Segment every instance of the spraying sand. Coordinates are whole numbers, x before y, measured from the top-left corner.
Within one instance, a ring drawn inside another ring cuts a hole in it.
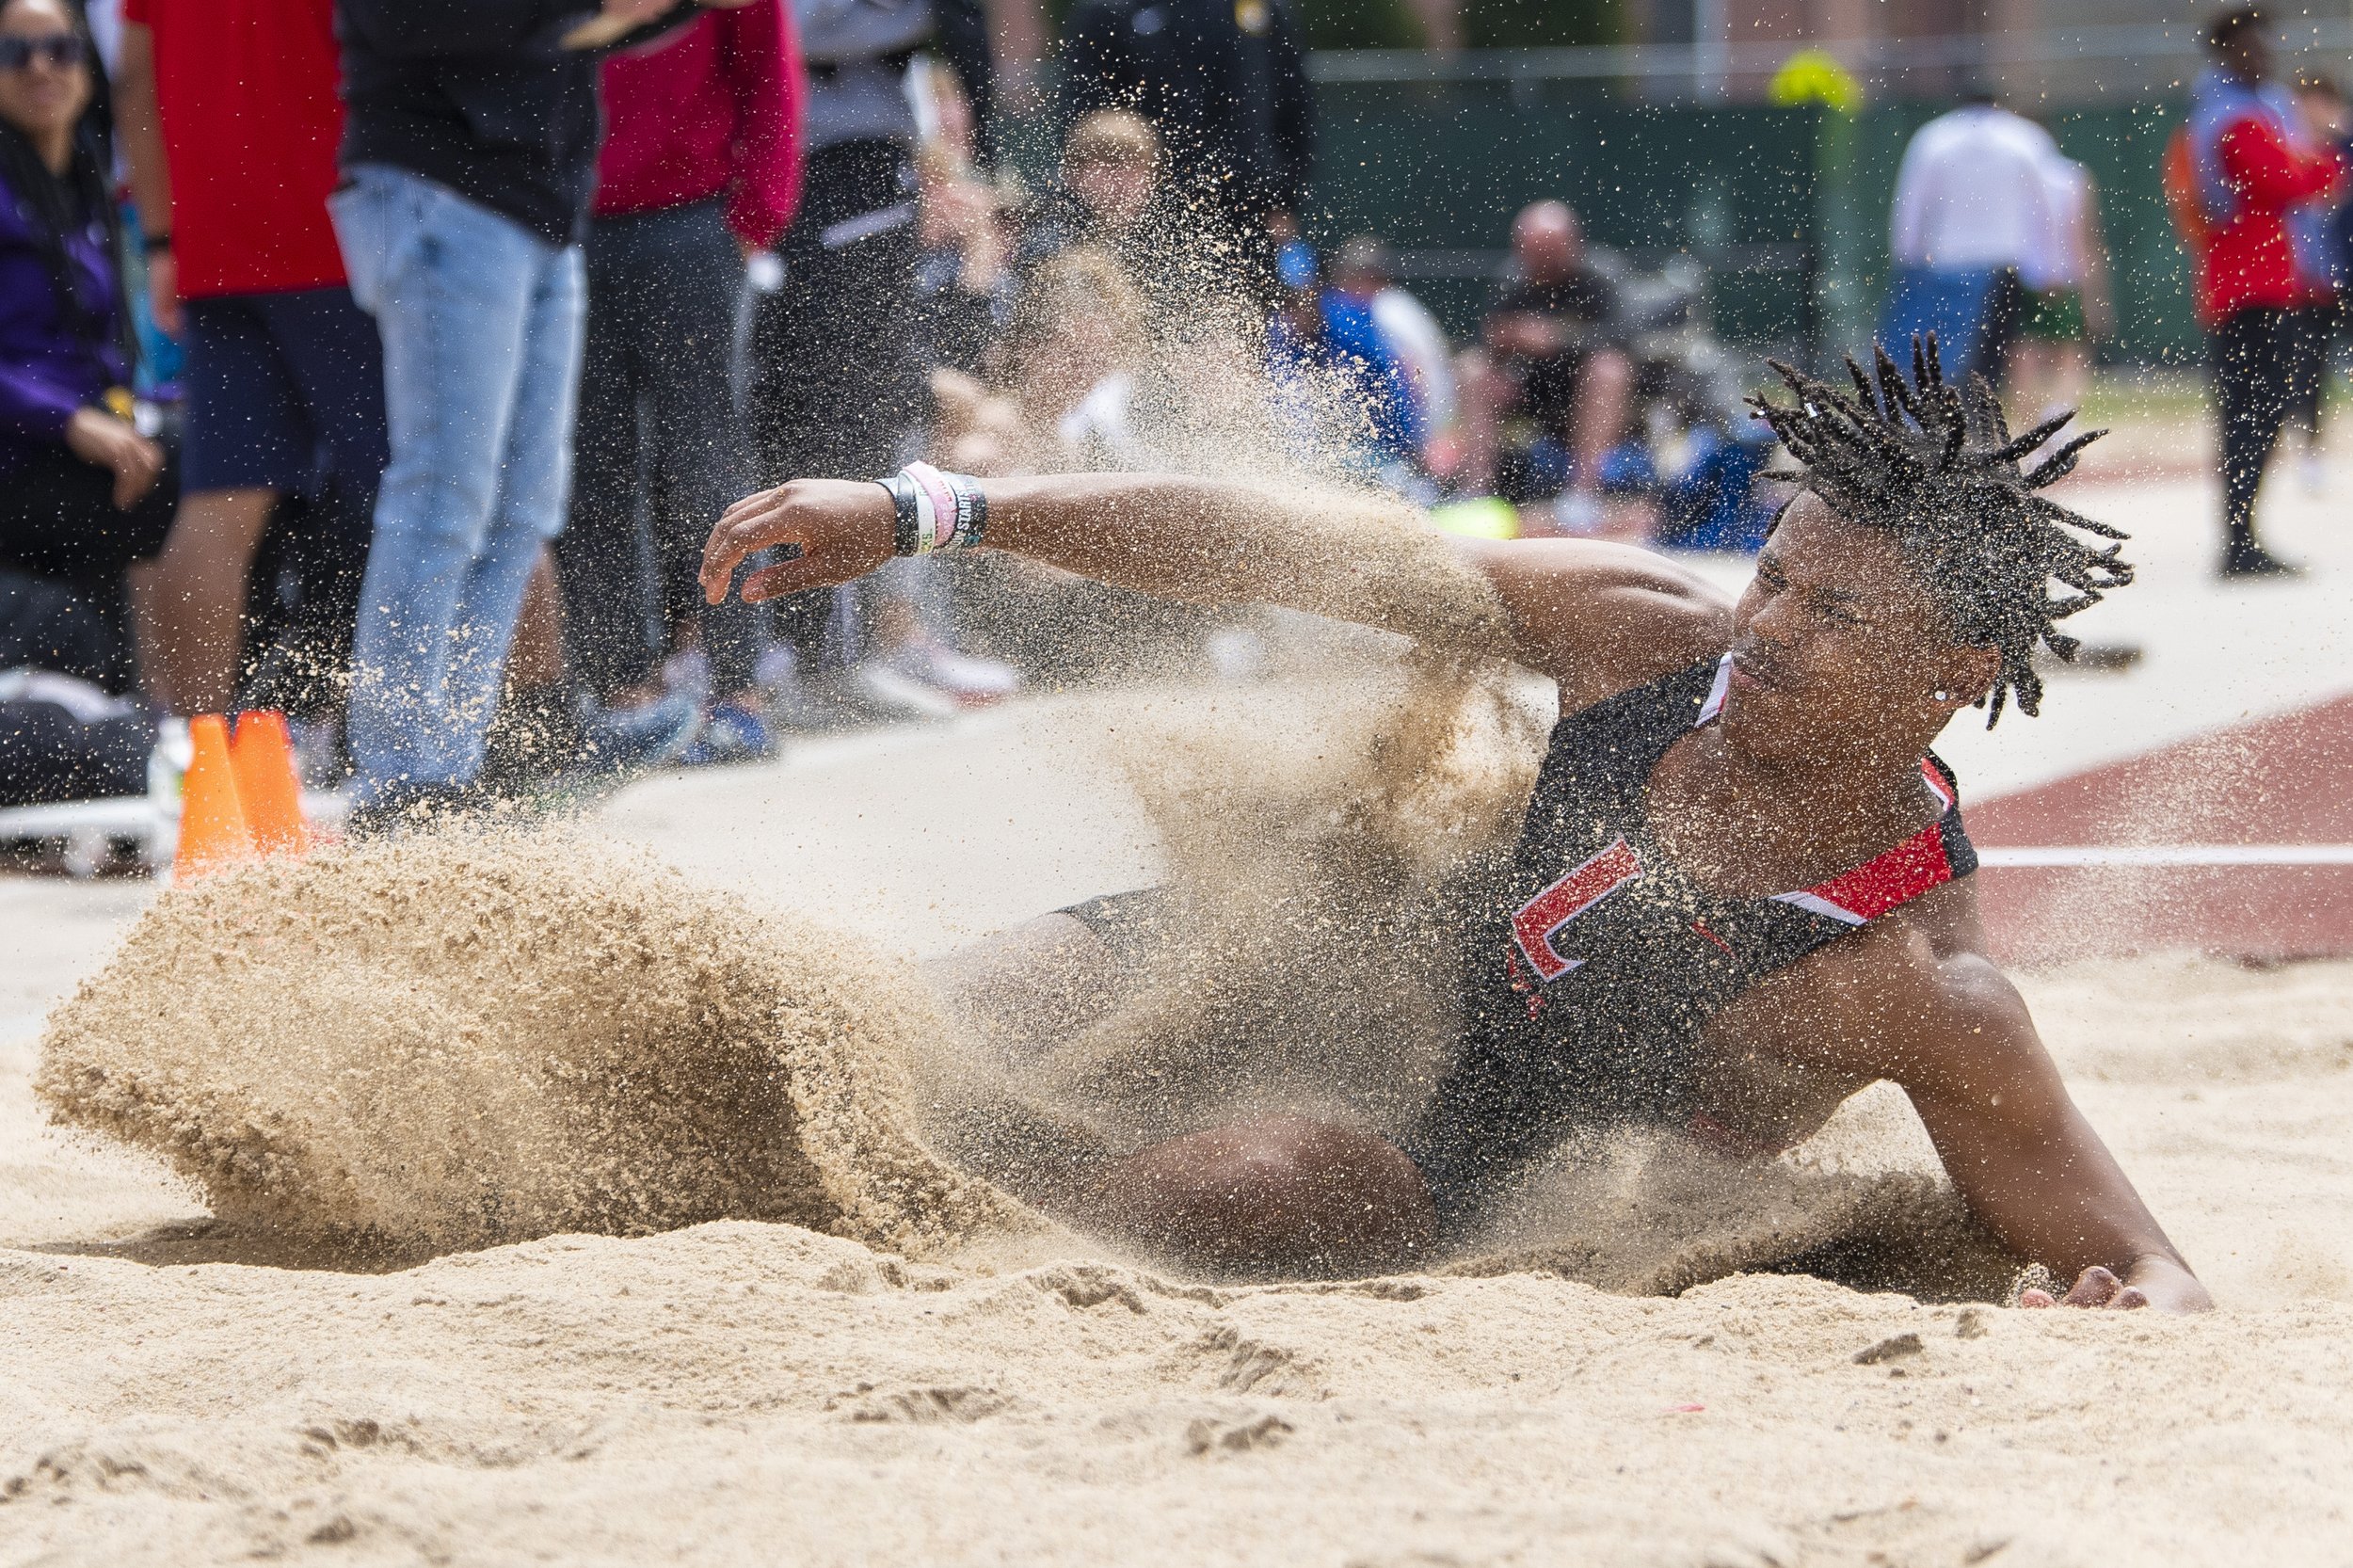
[[[728,1216],[800,1224],[917,1257],[949,1250],[968,1236],[1035,1228],[1009,1199],[936,1161],[911,1130],[904,1103],[908,1059],[945,1030],[928,994],[905,970],[801,921],[752,919],[738,902],[696,890],[643,857],[558,834],[453,834],[221,873],[161,899],[108,967],[53,1017],[38,1088],[60,1119],[153,1151],[200,1190],[224,1224],[296,1245],[397,1256],[497,1244],[571,1230],[636,1235]]]

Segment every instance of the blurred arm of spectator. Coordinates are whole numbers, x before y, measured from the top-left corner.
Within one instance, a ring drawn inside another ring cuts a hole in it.
[[[720,20],[723,57],[737,113],[736,133],[728,148],[728,225],[746,252],[768,248],[785,230],[798,206],[805,162],[801,136],[806,74],[792,10],[783,0],[746,5]]]
[[[984,168],[994,164],[993,126],[995,104],[994,70],[986,14],[981,0],[931,0],[936,28],[930,48],[952,69],[962,88],[975,132],[971,154]]]
[[[184,320],[178,293],[176,258],[170,245],[173,224],[171,195],[156,93],[152,32],[146,24],[124,22],[113,92],[119,141],[128,162],[130,186],[146,241],[149,296],[155,324],[175,339],[184,333]]]
[[[2336,193],[2344,177],[2345,162],[2332,148],[2307,154],[2291,146],[2273,125],[2255,116],[2245,116],[2222,134],[2217,144],[2226,181],[2236,194],[2254,207],[2275,209]]]

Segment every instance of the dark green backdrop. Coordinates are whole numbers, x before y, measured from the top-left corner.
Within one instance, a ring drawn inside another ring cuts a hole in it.
[[[1556,83],[1515,95],[1502,84],[1324,84],[1313,232],[1325,241],[1366,231],[1386,236],[1418,270],[1411,281],[1457,333],[1472,331],[1513,210],[1529,200],[1559,195],[1577,206],[1593,237],[1651,261],[1685,249],[1709,263],[1718,327],[1736,341],[1790,350],[1853,345],[1868,334],[1886,284],[1888,203],[1905,141],[1939,106],[1888,104],[1849,119],[1814,108],[1644,106]],[[2116,354],[2141,361],[2193,360],[2201,350],[2187,296],[2188,268],[2167,222],[2158,173],[2160,152],[2181,111],[2168,103],[2072,110],[2048,120],[2064,150],[2089,167],[2101,186],[2104,221],[2114,258],[2121,329]]]

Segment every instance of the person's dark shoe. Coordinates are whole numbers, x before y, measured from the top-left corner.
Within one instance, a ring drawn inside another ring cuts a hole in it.
[[[744,701],[729,700],[716,704],[703,719],[700,729],[678,760],[685,768],[722,765],[757,760],[773,755],[776,744],[762,715]]]
[[[2257,543],[2227,548],[2217,574],[2225,580],[2292,579],[2305,576],[2307,568],[2301,565],[2285,561],[2273,555]]]
[[[352,807],[343,826],[344,841],[350,843],[382,840],[427,831],[452,823],[475,818],[484,803],[480,792],[473,785],[403,783],[392,785],[371,801]]]
[[[630,708],[611,708],[584,701],[580,713],[580,751],[574,761],[577,774],[589,777],[606,777],[657,767],[679,759],[692,743],[703,718],[696,703],[682,696],[675,695]]]

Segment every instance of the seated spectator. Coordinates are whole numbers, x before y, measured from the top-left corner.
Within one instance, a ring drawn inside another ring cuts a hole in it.
[[[1014,247],[1000,195],[950,143],[935,139],[918,150],[918,180],[916,300],[920,321],[918,353],[926,364],[978,376],[1007,318],[1016,284],[1012,265]]]
[[[79,15],[62,0],[0,0],[0,565],[64,588],[71,607],[107,632],[39,662],[40,648],[0,649],[0,664],[47,662],[120,691],[133,684],[135,669],[125,628],[125,572],[161,549],[179,494],[173,455],[135,422],[115,213],[107,165],[87,115],[94,88],[94,48]]]
[[[1368,306],[1324,284],[1320,257],[1303,241],[1290,241],[1278,252],[1276,268],[1283,294],[1267,331],[1267,367],[1281,412],[1295,437],[1310,448],[1310,461],[1361,475],[1376,475],[1393,488],[1411,491],[1419,473],[1424,424],[1403,363],[1379,329]]]
[[[1570,495],[1596,512],[1603,456],[1621,440],[1629,417],[1632,363],[1614,338],[1615,291],[1587,262],[1581,228],[1575,213],[1560,201],[1541,201],[1523,210],[1513,226],[1513,266],[1487,314],[1481,353],[1466,358],[1463,385],[1465,454],[1456,487],[1466,493],[1498,493],[1519,504],[1540,500],[1564,488],[1555,473],[1563,468]]]
[[[1453,425],[1459,409],[1452,351],[1443,328],[1420,300],[1394,281],[1395,265],[1389,248],[1377,237],[1360,234],[1343,242],[1336,251],[1332,270],[1332,286],[1338,295],[1367,309],[1383,336],[1403,366],[1420,409],[1426,430],[1433,438]]]
[[[1149,454],[1132,429],[1131,411],[1147,352],[1143,301],[1113,260],[1105,251],[1080,247],[1044,263],[1022,288],[995,360],[994,386],[945,370],[934,376],[938,412],[933,441],[942,463],[962,472],[984,474],[1066,472],[1145,466]]]
[[[1106,109],[1085,115],[1074,124],[1065,143],[1057,184],[1043,195],[1022,248],[1025,268],[1075,247],[1087,246],[1112,257],[1141,296],[1156,343],[1192,329],[1216,301],[1229,301],[1227,327],[1239,327],[1257,313],[1243,302],[1244,292],[1230,243],[1203,231],[1208,218],[1181,208],[1166,192],[1160,139],[1148,122],[1129,111]]]

